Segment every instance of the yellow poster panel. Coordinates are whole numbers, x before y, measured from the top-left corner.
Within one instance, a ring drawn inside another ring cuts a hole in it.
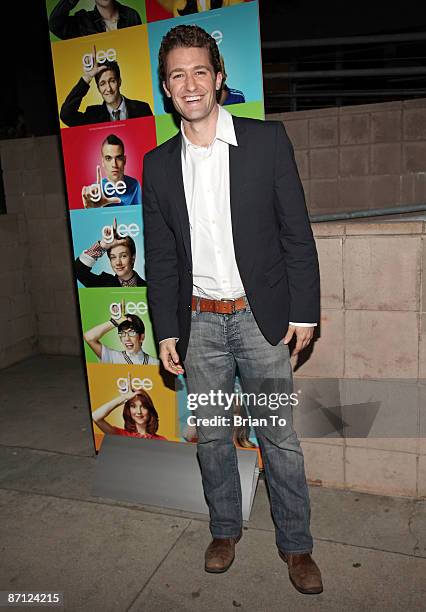
[[[82,80],[83,75],[87,76],[94,66],[94,56],[99,67],[110,61],[117,63],[120,71],[120,93],[129,100],[145,104],[148,111],[138,115],[145,116],[154,108],[152,88],[147,26],[142,25],[129,28],[58,42],[51,46],[55,76],[58,108],[61,116],[61,127],[71,127],[84,124],[101,122],[103,118],[92,120],[96,115],[96,111],[83,119],[82,113],[89,107],[105,105],[109,100],[100,93],[95,77],[91,79],[88,88]],[[64,103],[68,106],[77,107],[80,115],[74,122],[63,122]]]
[[[158,366],[88,364],[87,368],[90,397],[96,446],[98,451],[105,433],[124,435],[141,438],[152,438],[165,439],[171,441],[180,441],[177,404],[177,397],[173,388],[168,388],[160,375]],[[133,398],[140,399],[147,411],[145,424],[139,420],[134,411],[138,412],[139,403],[133,402]],[[125,413],[127,402],[127,416]],[[132,405],[130,410],[129,401]]]

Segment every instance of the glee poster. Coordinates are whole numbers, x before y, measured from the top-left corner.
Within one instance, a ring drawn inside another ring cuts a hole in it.
[[[94,0],[46,0],[65,172],[74,258],[74,268],[81,318],[81,330],[90,399],[95,449],[99,449],[105,435],[157,439],[185,442],[195,442],[195,429],[188,426],[185,382],[172,380],[161,368],[148,305],[144,255],[142,177],[144,155],[174,135],[179,128],[158,76],[158,53],[162,38],[173,27],[180,24],[198,24],[215,38],[220,50],[224,83],[219,102],[235,115],[263,119],[264,115],[258,4],[255,0],[127,0],[117,3],[113,0],[98,5]],[[251,446],[252,432],[235,432],[236,445]]]

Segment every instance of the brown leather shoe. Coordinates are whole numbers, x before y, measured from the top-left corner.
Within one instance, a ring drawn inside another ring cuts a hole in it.
[[[226,538],[222,539],[214,538],[207,548],[205,554],[205,571],[211,573],[222,573],[227,571],[234,561],[235,553],[235,544],[240,540],[241,535],[236,538]]]
[[[320,570],[315,562],[309,553],[295,554],[297,553],[285,553],[278,551],[281,558],[287,563],[288,567],[289,577],[294,587],[300,592],[304,594],[318,594],[323,591],[323,587]]]

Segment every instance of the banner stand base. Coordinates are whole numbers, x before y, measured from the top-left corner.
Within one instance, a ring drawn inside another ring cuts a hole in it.
[[[96,461],[95,480],[91,495],[147,505],[180,510],[208,515],[208,509],[203,492],[200,469],[197,457],[195,444],[174,442],[107,435],[104,439]],[[259,473],[257,452],[237,448],[237,453],[242,492],[242,512],[244,520],[249,520]]]

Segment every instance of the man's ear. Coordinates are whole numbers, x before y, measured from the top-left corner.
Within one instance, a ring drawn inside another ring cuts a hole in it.
[[[165,80],[164,82],[163,80],[162,85],[167,97],[170,98],[171,98],[171,94],[168,88],[167,87]]]
[[[223,79],[223,75],[222,72],[218,72],[216,76],[216,91],[219,91],[221,87]]]
[[[118,89],[122,88],[121,87],[122,81],[120,76],[120,79],[118,81]]]

